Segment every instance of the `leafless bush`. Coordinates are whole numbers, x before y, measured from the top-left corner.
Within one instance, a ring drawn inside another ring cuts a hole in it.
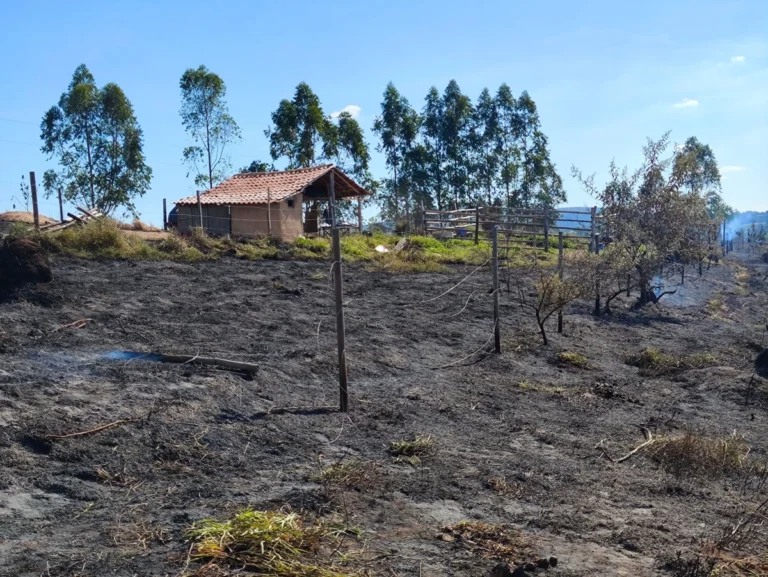
[[[596,275],[597,257],[582,251],[568,254],[564,261],[563,271],[558,267],[543,264],[536,259],[528,267],[527,274],[518,276],[517,287],[520,306],[530,309],[535,317],[544,345],[549,344],[545,328],[546,321],[555,313],[575,300],[585,297],[594,291]],[[525,291],[521,281],[522,277],[533,277],[535,285],[535,292],[532,296]]]

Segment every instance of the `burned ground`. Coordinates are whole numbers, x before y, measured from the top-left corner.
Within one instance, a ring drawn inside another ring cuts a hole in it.
[[[768,458],[768,383],[753,373],[755,358],[765,344],[766,286],[755,262],[714,265],[701,281],[689,275],[686,297],[635,312],[628,299],[614,304],[612,317],[592,318],[591,303],[577,303],[567,312],[564,336],[552,333],[551,347],[541,347],[535,326],[509,293],[502,296],[503,355],[468,355],[489,341],[492,327],[489,272],[482,270],[448,294],[431,301],[467,275],[469,267],[446,274],[396,275],[366,272],[361,264],[346,267],[345,291],[351,413],[339,415],[333,306],[328,263],[216,261],[195,264],[108,262],[57,259],[48,297],[0,304],[0,575],[181,575],[196,570],[185,531],[202,517],[224,518],[245,507],[302,511],[316,517],[337,517],[363,531],[352,545],[348,570],[400,576],[487,575],[495,563],[444,537],[443,527],[465,520],[508,524],[522,530],[536,555],[560,560],[551,575],[670,575],[665,563],[679,551],[688,556],[735,521],[754,484],[747,474],[689,475],[667,469],[649,451],[615,462],[645,440],[643,435],[743,436],[754,462]],[[261,370],[252,378],[207,367],[144,362],[114,354],[125,350],[219,356],[257,363]],[[673,356],[712,355],[706,366],[648,374],[624,361],[648,348]],[[431,449],[415,460],[394,459],[390,443],[420,437],[430,437]],[[322,474],[326,467],[353,461],[368,467],[360,475]],[[587,357],[587,369],[557,361],[563,350]],[[50,439],[125,420],[89,435]]]

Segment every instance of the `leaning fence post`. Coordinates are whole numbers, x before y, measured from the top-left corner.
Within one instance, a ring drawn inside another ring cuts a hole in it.
[[[549,253],[549,209],[545,207],[544,212],[544,237],[545,251]]]
[[[558,231],[558,257],[559,279],[562,283],[564,276],[564,254],[563,231]],[[563,312],[562,307],[558,310],[557,329],[558,334],[563,332]]]
[[[595,289],[596,293],[595,298],[595,304],[594,315],[600,315],[601,300],[600,297],[600,265],[598,262],[597,267],[597,272],[595,282]],[[599,255],[599,235],[594,233],[593,237],[594,247],[594,251],[596,255]]]
[[[479,206],[476,206],[475,211],[475,228],[474,243],[476,246],[479,242]]]
[[[203,226],[203,213],[200,195],[200,190],[196,191],[197,201],[199,211],[200,227],[201,229],[205,228]]]
[[[60,213],[60,222],[64,222],[63,201],[63,195],[62,188],[60,185],[58,188],[58,198]]]
[[[38,200],[37,193],[35,172],[31,171],[29,174],[30,178],[30,185],[33,207],[33,218],[35,229],[39,231],[39,219]]]
[[[495,351],[497,354],[501,353],[500,329],[499,308],[499,291],[498,268],[498,226],[494,225],[492,235],[492,265],[493,297],[494,319],[494,329]]]

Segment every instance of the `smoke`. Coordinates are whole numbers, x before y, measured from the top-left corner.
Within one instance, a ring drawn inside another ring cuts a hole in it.
[[[756,222],[754,214],[748,212],[746,213],[739,213],[734,215],[727,221],[725,230],[726,240],[731,241],[737,238],[743,238],[745,242],[759,242],[757,237],[766,232],[766,225],[763,223]],[[753,234],[757,231],[757,235]]]

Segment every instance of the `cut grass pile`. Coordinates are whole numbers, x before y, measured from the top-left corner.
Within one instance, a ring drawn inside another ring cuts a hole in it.
[[[654,348],[646,348],[636,355],[632,355],[626,359],[626,364],[640,368],[642,374],[651,375],[666,375],[693,369],[700,369],[717,365],[717,359],[712,355],[708,353],[701,353],[690,355],[674,356],[666,354]]]
[[[350,573],[337,570],[328,559],[331,551],[337,548],[341,532],[333,529],[320,522],[307,522],[298,514],[251,510],[244,510],[228,521],[204,520],[197,523],[188,531],[188,537],[193,541],[192,558],[240,569],[247,569],[257,574],[280,577],[350,577]]]
[[[575,352],[565,351],[557,354],[556,359],[558,364],[561,365],[570,366],[581,369],[585,369],[589,368],[589,360],[584,356]]]
[[[367,488],[371,488],[375,486],[379,473],[376,461],[368,461],[352,460],[345,463],[338,463],[324,468],[318,476],[318,480],[323,483],[328,484],[361,490]]]
[[[510,565],[517,565],[530,561],[532,551],[530,543],[519,530],[505,525],[490,524],[479,521],[463,521],[456,524],[443,527],[441,536],[443,540],[454,541],[472,552],[484,558],[506,562]]]
[[[389,452],[394,458],[395,462],[404,462],[416,466],[421,462],[421,458],[431,454],[435,452],[434,442],[430,436],[417,436],[411,440],[395,441],[390,444]]]
[[[744,467],[750,450],[744,438],[735,434],[724,437],[709,437],[699,436],[687,431],[684,435],[677,437],[665,437],[657,438],[647,447],[646,452],[651,459],[659,464],[664,471],[676,477],[693,477],[718,478],[741,471]]]

